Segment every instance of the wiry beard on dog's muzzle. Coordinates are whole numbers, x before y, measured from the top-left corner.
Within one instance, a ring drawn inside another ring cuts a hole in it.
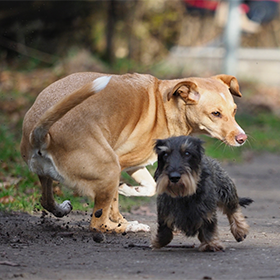
[[[169,195],[174,198],[179,197],[191,196],[192,195],[196,192],[198,180],[199,180],[199,176],[197,173],[193,172],[187,172],[182,174],[180,179],[178,182],[174,183],[170,181],[168,175],[164,173],[159,176],[157,182],[157,195],[165,193]]]

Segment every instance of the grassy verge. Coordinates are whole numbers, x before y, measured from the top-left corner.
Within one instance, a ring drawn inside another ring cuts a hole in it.
[[[236,148],[227,146],[219,141],[219,140],[203,136],[202,137],[205,141],[206,154],[217,159],[222,160],[242,161],[244,155],[247,151],[251,151],[255,153],[267,152],[276,153],[280,153],[280,129],[279,131],[280,118],[272,114],[264,114],[250,115],[244,114],[237,117],[237,121],[241,127],[245,130],[248,136],[248,140],[243,146]]]
[[[40,186],[36,175],[31,173],[21,158],[19,150],[19,136],[14,134],[7,126],[0,124],[0,210],[16,210],[30,212],[42,209],[39,203],[40,197]],[[205,148],[208,155],[221,160],[238,161],[242,161],[244,152],[248,151],[259,152],[270,151],[268,152],[279,153],[280,141],[279,118],[270,114],[261,114],[256,116],[246,115],[242,115],[237,118],[238,123],[245,129],[248,134],[248,141],[244,146],[237,148],[227,147],[218,140],[207,137],[202,137],[205,141]],[[86,198],[78,196],[74,193],[66,188],[60,186],[56,195],[57,202],[69,199],[72,203],[74,210],[85,210],[91,211],[93,204]],[[149,202],[150,198],[133,198],[120,196],[120,204],[123,211],[129,211],[133,207]],[[128,181],[129,177],[123,172],[123,180]],[[150,168],[151,173],[154,173],[155,166]]]

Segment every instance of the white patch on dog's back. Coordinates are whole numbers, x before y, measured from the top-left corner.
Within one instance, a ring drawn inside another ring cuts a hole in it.
[[[226,99],[224,93],[221,92],[220,94],[222,98],[226,101]]]
[[[102,90],[106,87],[109,82],[111,78],[111,76],[103,76],[101,77],[100,77],[96,79],[92,82],[93,87],[92,87],[94,91],[98,92]]]

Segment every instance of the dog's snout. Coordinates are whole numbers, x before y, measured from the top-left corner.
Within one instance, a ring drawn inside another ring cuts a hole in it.
[[[247,139],[247,135],[244,133],[242,133],[238,135],[235,137],[236,142],[241,145],[241,144],[245,143],[246,139]]]
[[[181,176],[178,172],[171,172],[169,175],[169,179],[172,183],[176,183],[180,180]]]

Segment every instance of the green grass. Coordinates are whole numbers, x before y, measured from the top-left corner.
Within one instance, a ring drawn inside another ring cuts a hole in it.
[[[22,161],[19,150],[19,134],[14,134],[9,127],[2,124],[1,121],[0,128],[0,202],[0,210],[25,211],[31,213],[35,210],[42,210],[40,203],[40,187],[37,176],[29,171],[27,165]],[[266,151],[274,153],[280,153],[280,128],[279,130],[280,119],[274,115],[268,114],[253,115],[240,115],[237,119],[238,122],[248,135],[248,140],[244,146],[238,148],[234,148],[226,146],[219,141],[208,137],[203,137],[205,144],[206,154],[220,160],[237,161],[243,161],[245,151],[262,152]],[[62,194],[56,195],[56,199],[59,203],[68,198],[71,202],[74,210],[81,210],[92,211],[93,203],[86,198],[78,196],[70,190],[62,186]],[[120,196],[120,203],[122,211],[129,211],[134,207],[150,201],[151,198],[143,197],[128,197]],[[122,179],[131,184],[135,184],[129,178],[126,173],[122,173]],[[151,173],[155,172],[156,164],[153,167],[149,167]]]
[[[256,153],[265,152],[280,153],[280,118],[274,115],[270,114],[257,114],[256,116],[244,114],[237,117],[237,121],[241,127],[245,130],[248,138],[247,142],[242,146],[237,148],[227,146],[216,139],[210,138],[205,136],[201,136],[205,143],[206,154],[212,157],[222,160],[227,160],[242,161],[244,155],[246,151],[252,151]]]
[[[11,210],[22,210],[30,212],[35,204],[39,199],[40,194],[37,179],[35,175],[31,173],[21,160],[19,149],[19,142],[8,128],[9,127],[0,124],[0,202],[0,209]]]

